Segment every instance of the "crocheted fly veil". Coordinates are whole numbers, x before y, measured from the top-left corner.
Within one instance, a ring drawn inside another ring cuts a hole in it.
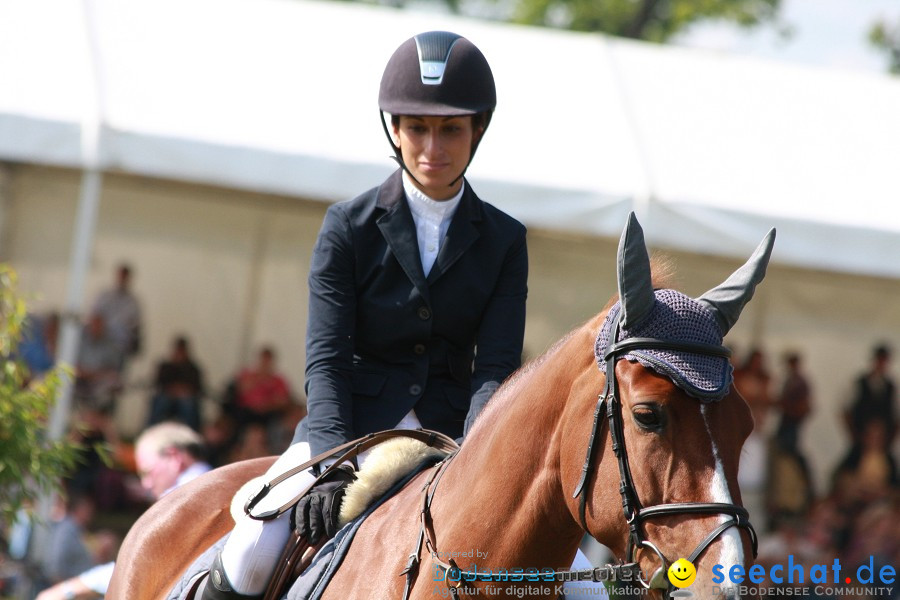
[[[608,313],[595,344],[595,353],[600,369],[605,373],[607,351],[613,331],[617,330],[616,342],[632,338],[653,338],[675,342],[721,345],[724,337],[736,322],[742,310],[764,277],[774,242],[775,230],[770,230],[748,261],[724,282],[695,299],[672,289],[653,290],[651,279],[650,263],[642,229],[632,212],[620,240],[617,265],[619,300]],[[668,378],[687,394],[704,402],[721,400],[727,393],[732,382],[732,368],[728,358],[679,350],[633,348],[623,358],[634,361]]]

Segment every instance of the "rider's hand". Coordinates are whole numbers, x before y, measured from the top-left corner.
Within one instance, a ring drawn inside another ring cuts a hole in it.
[[[346,487],[356,479],[350,467],[338,467],[310,490],[296,505],[294,513],[294,527],[297,534],[305,538],[313,546],[320,541],[330,539],[338,531],[340,510]]]

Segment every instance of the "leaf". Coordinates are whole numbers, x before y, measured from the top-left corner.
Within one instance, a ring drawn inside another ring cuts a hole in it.
[[[0,263],[0,389],[0,489],[0,523],[11,523],[21,509],[31,510],[40,495],[61,489],[62,479],[74,471],[82,446],[67,439],[50,440],[46,427],[61,384],[72,372],[59,366],[42,379],[30,382],[27,368],[15,355],[21,339],[27,314],[27,303],[17,287],[18,280],[15,272],[10,266]]]

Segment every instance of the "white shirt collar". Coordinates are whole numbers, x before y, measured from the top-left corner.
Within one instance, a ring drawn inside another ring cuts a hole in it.
[[[460,201],[465,189],[465,181],[456,195],[447,200],[440,201],[432,199],[417,188],[408,175],[404,170],[403,177],[404,190],[411,210],[414,216],[432,221],[443,221],[451,218]]]

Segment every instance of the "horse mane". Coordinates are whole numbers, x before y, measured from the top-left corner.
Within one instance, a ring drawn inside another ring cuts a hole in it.
[[[516,396],[516,391],[523,380],[550,358],[556,354],[573,336],[595,321],[605,316],[618,300],[618,294],[614,294],[598,314],[591,317],[570,331],[550,346],[546,351],[534,358],[529,360],[507,378],[493,395],[485,408],[479,416],[477,422],[489,420],[491,415]],[[675,263],[670,256],[660,253],[654,253],[650,260],[651,266],[651,279],[654,289],[661,289],[674,288],[677,281]],[[593,352],[593,348],[589,348],[585,351]]]

